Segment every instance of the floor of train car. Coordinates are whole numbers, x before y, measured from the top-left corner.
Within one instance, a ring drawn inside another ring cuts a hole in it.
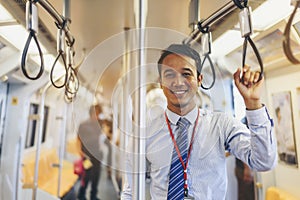
[[[121,198],[118,198],[118,195],[114,187],[111,179],[108,174],[105,166],[102,166],[101,171],[100,180],[98,186],[98,195],[97,195],[100,200],[117,200]],[[89,199],[91,183],[90,182],[86,192],[86,196],[87,200],[91,200]],[[80,184],[79,182],[76,186],[76,197],[79,190]]]

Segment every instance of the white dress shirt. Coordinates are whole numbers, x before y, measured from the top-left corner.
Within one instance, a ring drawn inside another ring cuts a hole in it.
[[[194,197],[197,200],[224,200],[227,188],[226,160],[225,153],[226,150],[241,160],[249,165],[252,170],[263,171],[272,169],[275,165],[277,158],[276,145],[276,141],[273,136],[273,123],[269,116],[265,107],[256,110],[246,111],[249,129],[238,120],[224,113],[213,112],[205,110],[199,110],[199,119],[196,128],[195,136],[187,168],[189,195]],[[156,200],[166,200],[167,198],[169,175],[172,153],[174,146],[168,130],[164,113],[152,122],[147,128],[146,151],[146,158],[149,163],[151,179],[150,189],[151,199]],[[127,176],[122,195],[122,200],[132,200],[131,194],[132,178],[129,172]],[[191,137],[198,113],[198,108],[195,108],[185,116],[192,124],[189,129],[189,142]],[[180,116],[167,109],[166,114],[171,124],[171,127],[174,132],[178,120]],[[127,160],[127,171],[132,171],[130,162],[132,158],[129,156]]]

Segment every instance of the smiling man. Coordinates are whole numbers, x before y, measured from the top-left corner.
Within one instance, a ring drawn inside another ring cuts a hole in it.
[[[159,66],[160,78],[160,83],[165,95],[167,99],[168,108],[176,113],[180,115],[184,115],[190,111],[196,106],[196,102],[194,100],[195,95],[198,89],[198,83],[201,83],[202,77],[201,75],[198,76],[197,70],[195,66],[197,65],[194,59],[184,55],[181,55],[165,53],[158,62]],[[201,58],[194,58],[197,59]]]
[[[242,78],[240,78],[241,70],[237,70],[234,75],[235,84],[243,97],[247,109],[246,114],[249,125],[249,129],[238,120],[224,113],[211,112],[197,108],[195,96],[203,76],[196,70],[200,68],[201,63],[199,55],[196,51],[184,44],[173,44],[163,52],[158,62],[158,67],[161,86],[167,99],[167,110],[151,123],[147,129],[146,158],[149,164],[151,180],[150,189],[151,200],[180,200],[185,199],[208,200],[224,200],[227,188],[226,161],[225,152],[226,150],[247,164],[252,170],[263,171],[272,169],[276,162],[276,141],[273,137],[273,123],[267,112],[266,107],[260,102],[260,96],[264,79],[259,80],[259,72],[253,72],[245,65],[242,72]],[[121,199],[132,199],[132,158],[129,154],[126,164],[128,171]]]

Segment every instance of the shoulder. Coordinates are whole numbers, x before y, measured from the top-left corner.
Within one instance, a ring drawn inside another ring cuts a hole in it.
[[[152,136],[156,134],[155,133],[159,132],[160,128],[161,129],[164,125],[165,127],[166,121],[164,113],[161,113],[161,114],[157,116],[157,117],[153,119],[148,121],[147,125],[146,130],[148,136]]]
[[[205,123],[220,124],[229,124],[227,123],[237,120],[231,115],[233,114],[219,111],[215,111],[204,109],[200,109],[200,120],[207,122]]]
[[[224,113],[225,112],[215,111],[204,109],[199,109],[200,111],[200,117],[207,118],[215,119],[216,118],[224,118],[228,117],[228,114]]]

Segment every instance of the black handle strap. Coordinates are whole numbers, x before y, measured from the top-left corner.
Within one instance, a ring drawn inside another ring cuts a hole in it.
[[[201,87],[202,88],[206,90],[211,89],[213,86],[215,82],[216,76],[214,66],[212,61],[209,55],[210,54],[206,54],[201,65],[201,68],[199,73],[201,73],[202,69],[203,66],[206,60],[206,58],[209,62],[213,77],[213,80],[210,86],[206,87],[205,87],[202,82]]]
[[[242,9],[246,7],[247,7],[248,1],[249,0],[244,0],[243,3],[243,5],[240,0],[233,0],[233,1],[238,8]]]
[[[52,84],[55,88],[61,88],[65,86],[68,78],[68,73],[67,73],[68,71],[66,66],[66,62],[63,54],[63,51],[60,51],[57,56],[55,60],[51,69],[50,76],[50,80]],[[54,69],[59,58],[60,57],[61,57],[63,61],[64,65],[65,73],[64,80],[63,84],[59,85],[56,84],[54,80]]]
[[[206,60],[208,60],[210,67],[212,72],[213,78],[211,85],[207,87],[203,85],[203,83],[201,84],[201,88],[207,90],[212,88],[215,82],[216,77],[214,65],[210,57],[210,52],[211,54],[210,47],[210,43],[209,46],[209,50],[206,54],[205,52],[204,58],[200,66],[199,73],[200,75],[202,70],[202,69]],[[198,23],[198,28],[201,32],[205,34],[205,33],[209,33],[209,27],[203,27],[201,22]]]
[[[255,44],[251,38],[251,36],[250,38],[251,33],[243,37],[245,37],[243,45],[242,62],[242,67],[244,67],[246,62],[247,44],[249,43],[251,46],[253,50],[258,62],[260,66],[260,73],[259,80],[261,80],[263,76],[264,71],[263,62],[261,58],[260,54]],[[241,0],[233,0],[236,6],[242,10],[246,8],[248,8],[248,0],[244,0],[242,5]]]
[[[66,92],[70,94],[76,94],[79,89],[79,80],[77,76],[77,73],[76,73],[75,69],[70,66],[68,68],[68,79],[66,83],[65,88]]]
[[[21,62],[21,69],[26,78],[30,79],[31,80],[35,80],[39,79],[42,75],[44,70],[44,63],[43,54],[40,47],[39,43],[37,39],[36,34],[34,30],[30,30],[29,35],[26,42],[25,46],[22,53]],[[39,53],[40,61],[40,68],[38,74],[35,76],[30,76],[28,72],[27,73],[26,64],[26,60],[28,52],[28,51],[30,44],[32,38],[33,38],[35,42]]]
[[[250,44],[254,52],[258,62],[260,66],[260,73],[259,80],[261,80],[263,76],[264,71],[263,62],[261,58],[260,54],[256,46],[250,36],[248,36],[250,35],[246,36],[243,44],[243,48],[242,63],[243,68],[245,65],[246,58],[247,46],[248,42]]]

